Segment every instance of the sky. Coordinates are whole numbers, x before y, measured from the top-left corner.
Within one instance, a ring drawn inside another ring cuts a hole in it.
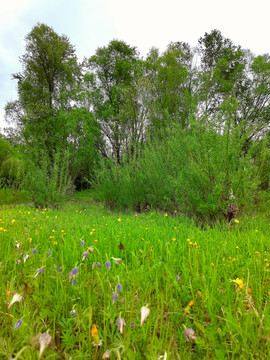
[[[125,41],[128,45],[137,47],[142,57],[146,56],[149,50],[154,46],[163,52],[171,41],[183,41],[188,43],[192,46],[196,46],[199,38],[215,29],[220,30],[224,37],[229,38],[236,44],[245,49],[250,49],[254,54],[259,55],[270,52],[269,9],[269,0],[138,0],[134,1],[128,0],[8,0],[1,1],[0,14],[0,129],[8,125],[4,120],[4,107],[8,101],[17,100],[17,86],[16,81],[11,79],[11,74],[21,72],[22,68],[19,59],[24,53],[24,38],[37,23],[44,23],[51,27],[60,35],[67,35],[74,46],[79,60],[92,56],[99,47],[107,46],[110,41],[114,39]]]

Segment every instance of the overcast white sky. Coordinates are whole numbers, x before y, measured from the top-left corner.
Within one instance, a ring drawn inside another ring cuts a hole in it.
[[[52,27],[59,35],[64,34],[68,36],[72,45],[75,45],[79,59],[93,55],[98,47],[106,46],[113,39],[122,40],[132,46],[136,46],[142,56],[145,56],[151,47],[155,46],[162,52],[171,41],[186,41],[192,46],[196,46],[198,38],[214,29],[220,30],[225,37],[230,38],[235,44],[249,49],[257,55],[270,52],[269,10],[270,0],[138,0],[134,1],[126,0],[1,0],[0,15],[0,128],[7,125],[4,121],[4,107],[8,100],[16,100],[16,81],[11,79],[11,73],[21,72],[21,65],[18,58],[24,53],[24,38],[38,22],[43,22]]]

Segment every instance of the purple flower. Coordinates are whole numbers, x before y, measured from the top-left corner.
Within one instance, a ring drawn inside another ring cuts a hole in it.
[[[61,274],[62,268],[63,267],[59,267],[59,271],[58,269],[59,274]]]
[[[73,287],[76,283],[76,278],[74,278],[72,282]]]
[[[55,270],[57,267],[55,264],[54,266]]]
[[[16,324],[15,322],[15,330],[16,330],[21,326],[22,322],[22,320],[18,319],[20,320],[17,320]]]
[[[32,250],[32,254],[35,254],[37,251],[34,247]]]
[[[70,273],[69,271],[69,279],[74,278],[78,272],[79,270],[79,269],[77,266],[75,269],[74,267]]]
[[[121,292],[122,290],[122,285],[121,284],[117,284],[117,291]]]
[[[135,326],[135,323],[133,321],[131,324],[131,325],[132,330]]]
[[[84,241],[81,241],[81,245],[84,246],[85,245]]]
[[[97,267],[101,268],[101,265],[98,261],[97,266]]]
[[[75,310],[72,310],[70,313],[71,316],[75,316],[76,312]]]
[[[180,277],[179,275],[176,275],[176,280],[179,281]]]
[[[113,305],[117,300],[119,295],[117,294],[119,293],[113,293],[112,297]]]
[[[96,265],[94,262],[92,265],[92,269],[93,269],[97,266]]]
[[[47,253],[48,255],[49,257],[51,255],[51,251],[49,249]]]
[[[110,261],[107,261],[105,264],[106,267],[109,271],[111,269],[111,265]]]
[[[35,278],[42,273],[44,273],[45,269],[44,271],[44,268],[38,268],[34,277]]]

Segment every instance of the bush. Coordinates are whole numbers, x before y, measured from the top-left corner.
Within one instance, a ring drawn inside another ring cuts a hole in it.
[[[68,169],[68,158],[67,154],[61,154],[60,152],[55,154],[51,160],[45,154],[41,167],[33,164],[30,165],[28,172],[24,180],[24,188],[30,192],[34,205],[41,208],[48,207],[57,208],[63,205],[67,197],[67,193],[71,188],[71,184]]]
[[[225,127],[222,133],[218,133],[215,128],[209,125],[202,127],[197,123],[193,123],[189,129],[182,129],[176,126],[164,133],[162,142],[154,141],[146,145],[139,159],[123,162],[120,166],[110,161],[104,163],[96,178],[96,188],[100,200],[113,207],[134,209],[138,211],[149,207],[169,212],[178,211],[203,222],[213,222],[226,216],[227,207],[230,202],[230,192],[233,191],[237,204],[242,205],[252,203],[259,184],[258,176],[259,164],[254,162],[252,155],[252,145],[248,151],[244,150],[245,137],[240,138],[241,128]]]

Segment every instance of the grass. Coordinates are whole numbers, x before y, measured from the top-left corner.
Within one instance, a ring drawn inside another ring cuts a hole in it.
[[[1,279],[0,310],[0,359],[38,359],[39,353],[30,343],[30,339],[42,333],[49,333],[55,341],[55,349],[46,348],[42,357],[48,359],[101,359],[106,350],[111,350],[111,359],[162,359],[166,352],[168,359],[269,359],[270,319],[269,301],[270,293],[270,264],[269,219],[262,216],[241,218],[230,230],[227,225],[201,231],[190,219],[176,215],[167,217],[165,213],[129,214],[110,212],[81,195],[76,195],[73,200],[60,211],[48,209],[38,210],[28,206],[4,207],[0,210],[0,271]],[[140,328],[140,310],[144,305],[150,309],[150,314]],[[183,332],[186,328],[194,329],[197,339],[187,342]],[[116,322],[118,318],[124,318],[126,324],[122,336]],[[14,292],[25,298],[8,308],[14,296]],[[68,275],[76,266],[80,269],[73,279]],[[90,248],[94,249],[83,262],[82,254]],[[122,259],[120,264],[115,263],[112,257]],[[113,303],[113,293],[118,293],[118,299]],[[35,279],[36,270],[45,268]],[[105,265],[108,260],[112,264],[109,271]],[[15,325],[19,319],[22,323],[16,330]],[[24,254],[30,255],[28,260],[23,261]],[[116,290],[119,283],[123,291]],[[127,250],[121,250],[120,242]],[[101,339],[102,345],[96,346]]]

